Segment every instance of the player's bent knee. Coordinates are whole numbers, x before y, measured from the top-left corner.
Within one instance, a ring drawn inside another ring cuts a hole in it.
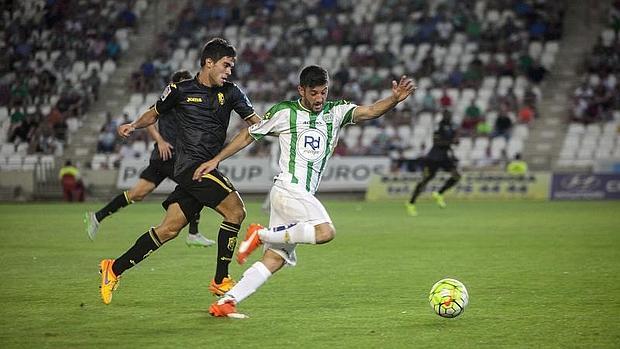
[[[335,229],[333,225],[329,224],[329,225],[316,226],[316,243],[318,244],[322,244],[327,243],[331,241],[335,238],[335,233],[336,233]]]
[[[285,262],[284,258],[278,254],[270,250],[267,250],[261,260],[262,264],[273,274],[284,266]]]
[[[226,221],[229,222],[233,223],[240,224],[242,223],[246,216],[246,211],[244,205],[240,205],[231,209],[226,212],[225,217],[224,215]]]

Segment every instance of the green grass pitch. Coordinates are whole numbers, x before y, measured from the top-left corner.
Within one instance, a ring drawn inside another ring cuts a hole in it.
[[[424,348],[441,346],[461,348],[619,348],[620,340],[620,202],[449,202],[449,208],[441,210],[428,201],[418,204],[419,218],[406,217],[402,203],[379,203],[328,201],[324,202],[337,228],[337,238],[327,245],[298,247],[299,266],[284,269],[238,308],[251,317],[244,320],[213,318],[205,310],[214,299],[206,289],[214,270],[215,248],[187,248],[184,243],[186,231],[126,274],[108,307],[99,301],[97,264],[100,259],[118,257],[150,226],[160,223],[164,211],[154,202],[136,204],[105,220],[95,242],[88,241],[81,218],[84,210],[97,208],[99,204],[0,204],[0,303],[0,348],[398,348]],[[463,315],[455,319],[444,319],[433,314],[427,300],[429,288],[442,277],[454,277],[467,285],[471,301]],[[201,232],[213,239],[221,219],[211,212],[202,214]],[[249,202],[245,227],[251,222],[268,223],[257,202]],[[231,273],[237,280],[244,269],[232,263]]]

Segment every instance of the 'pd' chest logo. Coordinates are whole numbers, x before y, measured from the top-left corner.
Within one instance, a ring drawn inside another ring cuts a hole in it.
[[[327,144],[327,137],[320,130],[314,129],[308,129],[299,133],[297,141],[297,153],[305,160],[314,162],[320,160],[325,156]]]

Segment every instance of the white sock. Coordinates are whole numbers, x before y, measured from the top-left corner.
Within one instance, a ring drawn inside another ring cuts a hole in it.
[[[261,230],[258,233],[260,238],[263,242],[274,243],[289,243],[316,244],[316,238],[315,229],[313,225],[306,223],[298,223],[293,225],[273,227]]]
[[[259,287],[263,285],[272,274],[262,262],[258,261],[245,271],[241,280],[226,294],[235,298],[238,303],[245,299],[254,293]]]

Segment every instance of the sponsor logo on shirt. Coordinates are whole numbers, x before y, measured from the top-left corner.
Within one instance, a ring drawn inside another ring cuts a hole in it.
[[[327,137],[320,130],[314,129],[308,129],[301,132],[298,137],[297,144],[297,151],[300,156],[307,161],[311,161],[314,162],[322,159],[325,156],[327,143]]]
[[[193,102],[198,103],[203,101],[201,97],[187,97],[187,102]]]
[[[160,100],[163,101],[165,100],[170,93],[171,91],[171,85],[167,85],[162,94],[160,97]]]

